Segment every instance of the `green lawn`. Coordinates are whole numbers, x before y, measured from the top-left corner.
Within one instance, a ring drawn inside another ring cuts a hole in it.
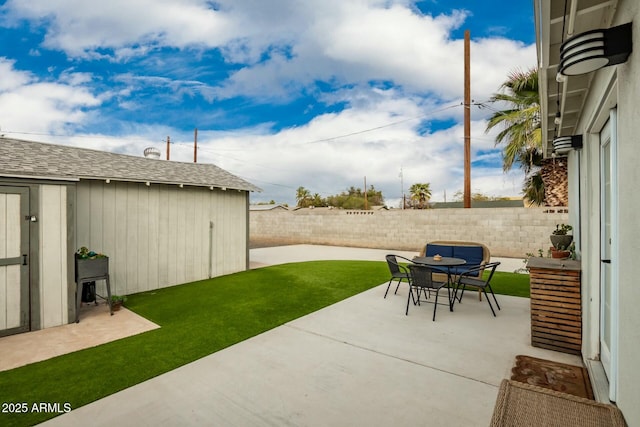
[[[129,296],[126,307],[160,325],[160,329],[0,373],[1,402],[26,402],[29,408],[35,403],[69,403],[74,409],[166,372],[380,284],[388,280],[389,275],[386,263],[370,261],[317,261],[273,266]],[[493,280],[495,292],[528,297],[528,276],[497,272]],[[32,425],[52,417],[57,414],[32,413],[12,414],[0,413],[0,426]]]
[[[530,289],[529,274],[520,274],[496,271],[491,281],[491,286],[496,294],[507,295],[530,298]],[[485,279],[487,274],[485,273]]]

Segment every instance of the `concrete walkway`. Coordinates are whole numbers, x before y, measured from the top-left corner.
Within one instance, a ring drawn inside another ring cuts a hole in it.
[[[408,293],[406,285],[383,300],[386,283],[155,378],[55,418],[44,424],[51,426],[203,426],[390,426],[485,426],[489,424],[500,381],[509,376],[516,355],[523,354],[580,365],[580,357],[530,347],[529,299],[498,296],[502,309],[494,319],[485,301],[467,297],[450,313],[445,305],[438,308],[436,322],[431,321],[432,305],[411,306],[408,317],[404,315]],[[326,252],[317,256],[321,259],[337,255],[337,250],[325,247],[311,248],[304,246],[252,250],[252,259],[257,264],[279,263],[289,253]]]
[[[0,338],[0,372],[76,351],[96,346],[159,328],[156,324],[125,308],[121,309],[110,316],[108,306],[102,301],[98,306],[91,304],[83,304],[81,308],[80,322],[13,335]]]

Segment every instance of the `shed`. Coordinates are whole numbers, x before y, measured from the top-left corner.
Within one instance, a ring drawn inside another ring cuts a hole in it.
[[[16,139],[0,138],[0,336],[61,325],[75,320],[74,252],[82,245],[109,256],[112,291],[119,294],[132,294],[241,271],[248,268],[248,226],[249,193],[261,189],[212,164],[175,162]]]

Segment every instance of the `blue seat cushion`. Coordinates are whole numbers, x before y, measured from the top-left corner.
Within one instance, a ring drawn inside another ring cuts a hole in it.
[[[430,257],[438,255],[445,257],[453,257],[453,246],[433,244],[427,244],[426,249],[425,256]],[[434,266],[433,269],[439,272],[443,273],[447,273],[448,271],[447,267],[439,268]]]
[[[466,265],[452,268],[452,273],[459,274],[466,271],[471,268],[480,265],[483,261],[483,248],[480,246],[452,246],[453,257],[465,259]],[[479,276],[479,271],[476,275],[474,276]]]
[[[444,257],[453,257],[453,246],[433,244],[427,244],[426,249],[425,256],[430,257],[434,256],[439,254]]]

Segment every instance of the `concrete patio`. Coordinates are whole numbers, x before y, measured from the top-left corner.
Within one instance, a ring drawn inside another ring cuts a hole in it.
[[[530,347],[529,299],[498,296],[502,309],[494,319],[487,304],[470,295],[450,313],[446,306],[439,306],[436,321],[431,321],[432,305],[411,306],[408,317],[404,314],[408,291],[406,284],[383,300],[387,283],[150,380],[50,420],[45,425],[73,426],[98,425],[218,425],[251,426],[260,425],[325,426],[382,425],[485,426],[489,424],[500,381],[509,376],[516,355],[521,354],[580,365],[580,357]],[[312,253],[319,259],[354,258],[353,251],[380,259],[388,251],[339,249],[327,247],[302,248],[297,246],[252,250],[253,266],[280,262],[290,254]]]

